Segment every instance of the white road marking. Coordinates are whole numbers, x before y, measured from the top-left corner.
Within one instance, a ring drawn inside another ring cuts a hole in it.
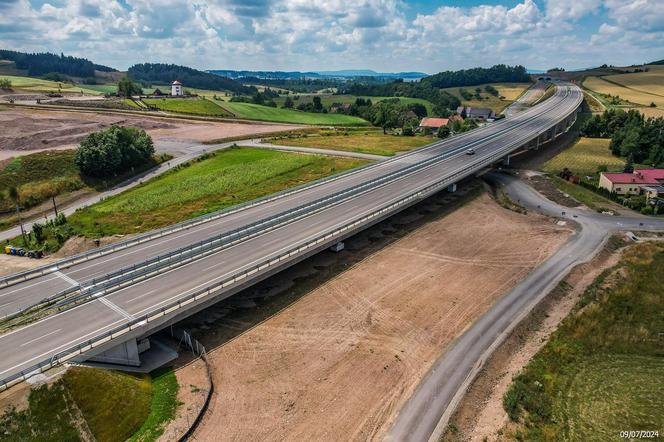
[[[136,318],[118,306],[107,299],[103,297],[99,297],[98,300],[124,317],[129,320],[133,320]]]
[[[55,274],[73,286],[78,286],[79,284],[77,281],[71,278],[63,273],[59,271],[56,271]]]
[[[129,303],[133,302],[150,294],[156,291],[156,289],[153,289],[141,295],[135,297],[125,302]]]
[[[61,331],[61,329],[57,329],[39,337],[35,338],[20,345],[20,347],[22,347],[30,344],[36,341]]]

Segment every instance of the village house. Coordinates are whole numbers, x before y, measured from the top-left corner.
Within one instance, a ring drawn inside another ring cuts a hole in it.
[[[657,188],[661,188],[664,184],[664,169],[637,169],[630,173],[615,173],[601,172],[598,186],[619,195],[639,195],[646,192],[653,196],[658,192]],[[653,188],[647,191],[646,188]]]
[[[333,103],[330,108],[330,112],[332,113],[336,113],[340,111],[342,112],[346,112],[351,108],[351,104],[349,103]]]
[[[494,119],[496,115],[491,109],[485,108],[481,108],[466,106],[459,106],[457,109],[457,114],[461,115],[463,118],[467,118],[479,120],[489,120]]]
[[[458,115],[453,115],[447,118],[429,117],[423,118],[420,123],[418,127],[419,130],[426,130],[437,131],[440,127],[445,126],[449,126],[455,121],[461,121],[464,119]]]
[[[172,82],[171,87],[171,96],[184,96],[183,91],[182,84],[178,81],[176,80]]]

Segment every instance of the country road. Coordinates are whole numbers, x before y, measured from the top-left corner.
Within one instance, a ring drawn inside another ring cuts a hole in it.
[[[571,208],[563,207],[547,199],[522,181],[513,176],[499,173],[491,173],[486,176],[487,180],[502,187],[512,200],[532,211],[551,216],[578,226],[575,233],[564,246],[497,302],[457,340],[450,349],[439,357],[396,418],[385,440],[392,441],[437,441],[444,432],[450,418],[466,390],[494,349],[506,338],[509,333],[569,272],[574,266],[592,259],[612,233],[625,230],[664,231],[664,219],[603,215],[584,208]]]

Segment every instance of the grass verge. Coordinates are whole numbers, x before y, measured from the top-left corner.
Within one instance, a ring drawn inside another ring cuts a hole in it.
[[[367,121],[357,117],[334,113],[308,113],[290,109],[276,108],[248,103],[236,102],[220,102],[219,105],[234,115],[235,117],[253,120],[300,124],[343,126],[359,126],[370,125]]]
[[[587,289],[578,303],[545,345],[514,380],[504,398],[504,406],[510,417],[519,422],[515,435],[515,439],[534,441],[597,440],[618,440],[622,430],[656,430],[661,432],[664,427],[664,410],[661,406],[661,398],[664,394],[664,385],[661,381],[661,373],[664,368],[664,351],[661,344],[661,334],[664,329],[664,318],[661,314],[664,304],[664,244],[651,242],[636,245],[626,250],[619,265],[605,272]]]
[[[577,185],[562,179],[557,176],[549,176],[550,181],[559,189],[574,199],[591,209],[597,211],[602,211],[607,206],[611,207],[616,204],[618,204],[590,190],[579,185]]]
[[[177,400],[177,395],[179,387],[173,368],[167,367],[151,372],[153,392],[149,414],[139,429],[127,440],[130,442],[144,442],[153,441],[163,434],[163,425],[175,417],[176,409],[180,404]]]
[[[280,145],[310,147],[344,151],[348,151],[380,155],[391,156],[398,152],[407,151],[432,143],[435,139],[427,136],[411,136],[385,135],[380,132],[366,132],[362,133],[353,132],[340,135],[306,135],[296,138],[274,138],[268,142]]]

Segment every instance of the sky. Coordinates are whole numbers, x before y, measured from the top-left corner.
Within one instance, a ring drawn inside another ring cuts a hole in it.
[[[201,69],[292,70],[373,69],[380,72],[419,71],[428,73],[496,64],[520,64],[532,69],[563,67],[569,70],[607,64],[626,65],[664,59],[664,0],[315,0],[225,0],[203,1],[169,0],[0,0],[0,48],[32,52],[64,52],[123,70],[136,63],[155,62],[182,64]]]

